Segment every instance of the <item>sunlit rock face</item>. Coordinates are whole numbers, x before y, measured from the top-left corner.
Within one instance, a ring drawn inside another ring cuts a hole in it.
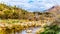
[[[58,25],[60,23],[58,23],[60,20],[60,6],[59,5],[55,5],[57,6],[54,6],[46,11],[50,13],[51,13],[51,14]]]
[[[50,12],[59,14],[60,12],[60,6],[58,4],[57,6],[54,6],[46,11]]]

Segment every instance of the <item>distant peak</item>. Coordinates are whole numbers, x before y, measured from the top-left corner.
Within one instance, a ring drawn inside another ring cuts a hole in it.
[[[55,5],[57,6],[54,6],[47,10],[45,11],[51,12],[60,10],[60,6],[59,5]]]

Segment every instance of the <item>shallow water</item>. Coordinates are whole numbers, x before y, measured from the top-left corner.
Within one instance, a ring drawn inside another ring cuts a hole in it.
[[[7,33],[10,34],[36,34],[36,32],[39,28],[40,30],[40,27],[31,27],[25,30],[19,31],[21,32],[17,32]],[[30,32],[26,33],[28,32],[26,31],[32,31]]]
[[[39,27],[30,28],[26,30],[23,30],[22,32],[19,33],[19,34],[36,34],[36,31],[41,28]],[[28,33],[26,32],[27,30],[32,30],[32,32],[31,33]],[[18,34],[18,33],[17,34]]]

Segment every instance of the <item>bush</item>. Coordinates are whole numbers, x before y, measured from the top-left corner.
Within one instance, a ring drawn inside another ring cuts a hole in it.
[[[50,25],[52,26],[48,26],[44,27],[45,31],[44,32],[40,32],[40,34],[58,34],[56,33],[60,32],[60,27],[59,27],[56,25]]]

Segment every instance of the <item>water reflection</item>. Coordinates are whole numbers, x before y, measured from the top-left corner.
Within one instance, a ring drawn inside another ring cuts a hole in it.
[[[31,33],[25,33],[28,34],[33,34]]]
[[[38,29],[40,29],[40,27],[36,27],[32,28],[33,27],[29,28],[28,29],[16,32],[15,31],[13,32],[7,31],[7,34],[35,34]],[[27,31],[28,31],[28,32],[27,33]]]
[[[24,30],[20,33],[23,34],[35,34],[38,29],[40,29],[40,27],[36,27],[34,28],[30,28],[28,29],[33,31],[31,32],[26,33],[28,32],[25,32],[28,30]]]

